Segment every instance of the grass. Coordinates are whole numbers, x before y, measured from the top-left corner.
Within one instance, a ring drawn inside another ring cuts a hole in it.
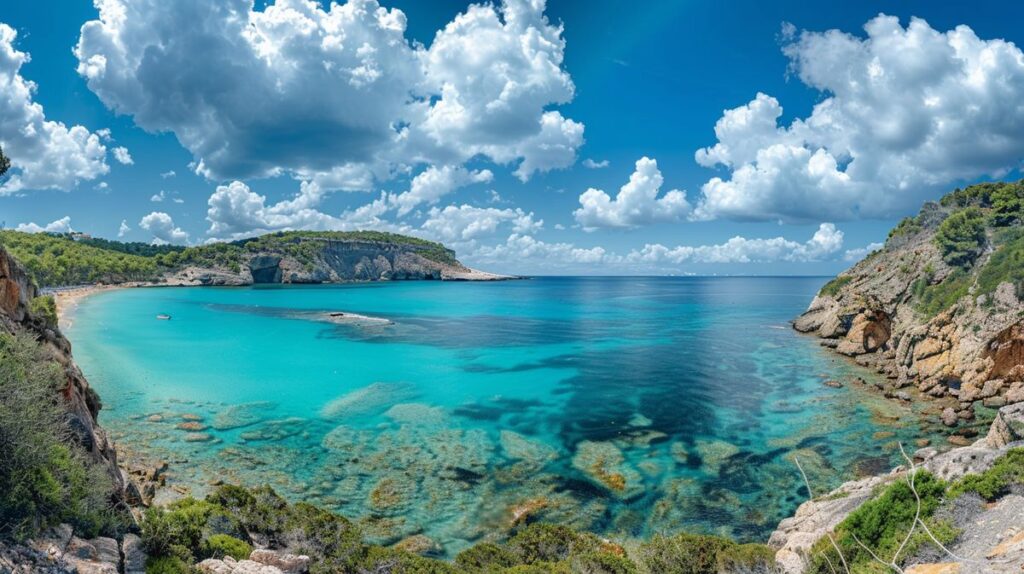
[[[968,492],[973,492],[989,501],[993,501],[1009,493],[1010,489],[1013,485],[1024,484],[1024,448],[1017,448],[1009,451],[993,463],[992,467],[980,474],[973,474],[965,476],[951,485],[949,492],[950,497],[956,497]]]
[[[968,294],[973,280],[971,275],[964,271],[957,269],[948,275],[942,282],[932,285],[930,273],[920,277],[912,283],[911,290],[914,301],[914,308],[926,318],[931,318],[950,308],[962,298]]]
[[[840,275],[824,285],[819,292],[819,295],[824,296],[828,296],[835,297],[842,289],[842,288],[852,281],[853,277],[849,275]]]

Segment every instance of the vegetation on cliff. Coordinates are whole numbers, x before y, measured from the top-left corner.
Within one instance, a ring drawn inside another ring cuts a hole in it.
[[[46,287],[100,283],[145,282],[158,280],[163,274],[188,266],[215,268],[238,273],[251,256],[258,254],[271,254],[290,257],[310,270],[315,264],[326,242],[360,242],[407,247],[428,260],[447,265],[458,265],[454,252],[438,243],[402,235],[372,231],[336,232],[280,232],[228,243],[218,243],[191,247],[137,243],[126,243],[71,234],[43,233],[30,234],[11,230],[1,230],[0,243],[25,265],[37,284]]]
[[[67,383],[60,366],[49,357],[40,344],[29,334],[0,334],[0,538],[22,539],[37,534],[41,529],[63,522],[71,524],[85,536],[114,533],[124,526],[124,516],[111,507],[113,488],[105,469],[91,462],[71,438],[61,402],[61,389]]]

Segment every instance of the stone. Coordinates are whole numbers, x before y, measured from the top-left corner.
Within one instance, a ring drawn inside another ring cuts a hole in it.
[[[183,430],[193,432],[205,431],[208,427],[204,424],[200,422],[194,421],[190,421],[188,422],[183,422],[176,425],[176,429]]]
[[[910,567],[905,570],[905,574],[961,574],[960,563],[931,563],[929,564],[918,564]]]
[[[310,557],[305,555],[299,555],[277,552],[265,549],[255,549],[250,555],[249,560],[255,562],[268,566],[277,568],[285,574],[304,574],[309,571]]]
[[[97,538],[88,540],[97,551],[97,560],[101,562],[110,563],[117,566],[121,560],[119,544],[116,539],[105,537]]]
[[[189,433],[184,436],[184,441],[189,442],[208,442],[212,440],[213,436],[207,433]]]
[[[274,566],[263,564],[250,560],[237,561],[229,556],[222,559],[208,559],[204,560],[197,565],[198,570],[206,574],[284,574],[280,568]]]
[[[968,446],[972,443],[968,438],[961,435],[951,435],[947,437],[947,442],[955,446]]]
[[[841,382],[833,380],[827,380],[822,383],[826,386],[833,388],[841,388],[844,386]]]
[[[129,533],[124,536],[122,543],[122,551],[124,559],[124,568],[125,574],[132,574],[144,572],[147,557],[142,544],[141,538],[134,534]]]
[[[956,411],[951,407],[946,407],[942,412],[940,417],[943,424],[949,427],[956,426],[959,418]]]
[[[997,413],[985,441],[993,448],[1000,448],[1014,442],[1024,440],[1024,402],[1002,407]]]
[[[999,396],[995,396],[987,398],[982,401],[983,405],[988,408],[1001,408],[1007,404],[1006,398]]]
[[[931,447],[926,447],[916,450],[913,456],[915,460],[922,461],[926,461],[932,458],[938,454],[937,448]]]

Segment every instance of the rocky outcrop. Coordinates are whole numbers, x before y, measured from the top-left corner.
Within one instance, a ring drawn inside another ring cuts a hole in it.
[[[117,465],[117,453],[106,432],[97,423],[97,416],[101,406],[100,400],[72,359],[70,343],[56,327],[48,324],[44,318],[35,316],[31,310],[31,301],[39,294],[25,269],[0,245],[0,332],[12,334],[26,331],[36,337],[47,350],[54,361],[62,367],[67,383],[61,391],[63,402],[66,409],[65,421],[72,440],[80,444],[88,455],[105,466],[117,492],[124,496],[130,483]]]
[[[329,283],[359,281],[423,280],[475,281],[511,279],[511,277],[482,272],[471,269],[458,262],[451,251],[445,251],[444,257],[438,257],[436,251],[443,248],[435,246],[427,247],[415,242],[381,242],[315,237],[296,237],[289,240],[288,249],[272,249],[258,248],[244,253],[242,263],[234,269],[189,265],[167,275],[164,282],[175,285],[209,285],[228,286],[282,283]]]
[[[783,571],[789,574],[801,574],[805,570],[807,553],[815,544],[853,512],[877,493],[879,488],[898,480],[906,480],[907,467],[901,465],[888,474],[847,482],[831,492],[802,504],[793,516],[782,521],[770,537],[769,545],[777,550],[776,559]],[[1004,564],[1016,564],[1017,570],[1005,570],[1019,573],[1020,564],[1024,563],[1024,542],[1024,536],[1019,536],[1024,526],[1019,519],[1024,511],[1024,496],[1006,496],[995,505],[978,505],[970,519],[992,531],[987,537],[979,538],[975,529],[964,528],[965,535],[957,540],[954,554],[963,557],[977,557],[978,561],[965,565],[956,564],[959,572],[1005,572],[999,568]],[[1024,447],[1024,403],[1001,408],[988,435],[971,445],[940,453],[934,448],[922,448],[913,455],[914,463],[945,481],[956,480],[966,475],[983,472],[992,466],[993,462],[1012,448]],[[922,567],[921,572],[930,572]]]
[[[946,424],[973,418],[975,402],[994,408],[1024,400],[1024,303],[1018,298],[1015,285],[1009,281],[1000,283],[991,293],[980,293],[978,279],[993,254],[991,245],[968,269],[952,267],[945,262],[934,240],[937,228],[952,209],[929,203],[911,225],[898,227],[883,248],[873,253],[827,284],[793,325],[796,330],[821,337],[823,345],[887,376],[886,392],[895,397],[903,388],[916,387],[921,395],[945,400],[956,416]],[[935,297],[948,298],[944,309],[936,313]]]
[[[8,573],[93,574],[144,574],[146,556],[139,537],[133,534],[126,534],[121,541],[104,537],[85,539],[77,537],[70,525],[62,524],[33,539],[20,544],[0,546],[0,572]]]

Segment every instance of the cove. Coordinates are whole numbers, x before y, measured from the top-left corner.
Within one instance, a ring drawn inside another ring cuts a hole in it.
[[[918,413],[851,386],[833,388],[822,383],[874,375],[834,356],[788,326],[825,282],[825,278],[551,278],[491,283],[403,282],[337,285],[127,289],[97,294],[81,302],[68,333],[79,364],[104,401],[101,421],[125,453],[170,461],[170,481],[199,495],[217,481],[270,485],[286,497],[328,507],[356,521],[370,541],[388,543],[419,532],[431,537],[448,556],[480,539],[500,537],[521,521],[543,520],[625,538],[680,531],[707,532],[761,541],[808,496],[793,460],[798,457],[817,491],[899,463],[898,443],[938,434]],[[314,319],[334,311],[381,320],[331,323]]]

